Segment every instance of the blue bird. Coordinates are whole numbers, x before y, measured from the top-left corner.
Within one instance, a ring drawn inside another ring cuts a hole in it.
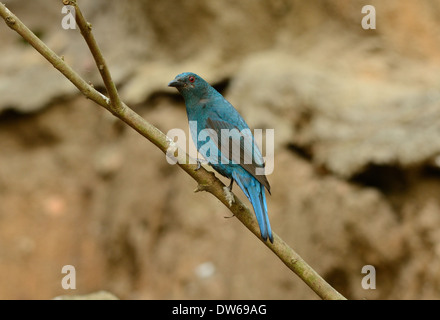
[[[187,72],[177,75],[175,79],[167,85],[176,88],[184,98],[192,137],[197,149],[214,169],[222,175],[230,179],[229,190],[232,190],[233,181],[237,183],[252,204],[259,226],[262,239],[273,243],[273,236],[268,217],[265,193],[265,187],[270,194],[270,185],[264,173],[264,164],[262,155],[247,124],[235,108],[216,90],[197,74]]]

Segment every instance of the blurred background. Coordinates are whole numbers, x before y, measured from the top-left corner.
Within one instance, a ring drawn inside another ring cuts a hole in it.
[[[172,0],[153,1],[79,0],[83,13],[90,22],[125,103],[164,132],[174,128],[189,130],[183,100],[167,83],[181,72],[194,71],[210,82],[239,110],[251,128],[275,128],[275,167],[269,178],[273,193],[268,198],[269,216],[273,229],[331,284],[349,299],[440,299],[440,291],[440,47],[440,0],[337,1],[265,0],[256,1]],[[79,94],[75,87],[0,20],[0,299],[47,299],[66,294],[84,294],[106,289],[122,299],[319,299],[315,294],[258,240],[240,224],[222,204],[209,194],[193,193],[197,183],[177,167],[168,164],[163,153],[123,123]],[[96,88],[103,89],[94,62],[78,30],[63,30],[62,1],[2,0],[37,35]],[[361,25],[363,5],[376,6],[376,30],[364,30]],[[366,290],[361,287],[363,265],[373,265],[376,270],[376,290]],[[61,285],[63,265],[76,267],[76,290],[64,290]],[[237,187],[233,190],[248,203]]]

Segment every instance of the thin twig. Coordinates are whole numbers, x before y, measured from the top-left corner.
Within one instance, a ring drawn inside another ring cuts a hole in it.
[[[81,14],[77,21],[81,29],[85,27],[85,32],[82,33],[94,57],[110,97],[110,99],[98,92],[84,80],[56,54],[39,39],[13,14],[0,1],[0,15],[9,27],[18,33],[70,81],[77,87],[82,94],[108,110],[154,144],[165,153],[171,147],[175,147],[174,142],[158,129],[152,125],[120,101],[116,88],[98,46],[91,33],[90,26]],[[195,171],[196,165],[189,164],[189,155],[180,151],[176,156],[179,166],[197,181],[198,185],[203,186],[203,190],[212,194],[216,197],[253,233],[261,240],[257,222],[247,207],[234,195],[235,201],[231,207],[223,191],[224,184],[216,178],[212,172],[206,171],[203,167]],[[274,232],[274,243],[262,242],[273,251],[287,267],[295,273],[314,291],[323,299],[335,299],[342,300],[346,299],[329,284],[314,270],[291,248]],[[81,12],[75,1],[63,0],[74,5],[77,10],[77,14]]]
[[[94,58],[96,64],[108,93],[111,103],[113,110],[117,115],[123,112],[125,108],[123,106],[121,101],[115,84],[111,76],[109,69],[101,51],[96,41],[92,32],[92,25],[86,21],[78,5],[76,0],[64,0],[63,3],[73,6],[75,10],[75,19],[78,26],[82,35],[86,42]]]

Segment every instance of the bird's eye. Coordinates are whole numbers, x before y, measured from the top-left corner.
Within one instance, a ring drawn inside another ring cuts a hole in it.
[[[189,78],[188,78],[191,83],[194,83],[195,79],[195,77],[193,76],[189,76]]]

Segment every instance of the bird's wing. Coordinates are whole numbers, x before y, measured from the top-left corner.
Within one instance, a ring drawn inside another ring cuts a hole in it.
[[[210,139],[215,142],[219,150],[222,151],[222,148],[228,148],[227,152],[221,152],[223,156],[233,163],[238,164],[241,166],[266,188],[270,192],[270,185],[264,173],[264,161],[260,151],[254,141],[253,136],[249,128],[241,130],[236,126],[225,121],[211,118],[207,118],[206,125],[208,129],[213,129],[217,136]]]

